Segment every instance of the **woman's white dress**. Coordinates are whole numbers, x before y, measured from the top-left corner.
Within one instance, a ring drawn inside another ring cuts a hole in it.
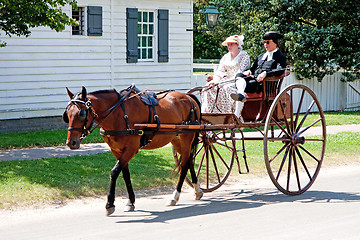
[[[231,93],[236,93],[236,87],[234,83],[227,84],[221,85],[217,85],[221,87],[215,87],[205,91],[206,87],[201,93],[202,112],[211,113],[233,113],[235,109],[235,102],[230,96]],[[250,65],[250,57],[246,52],[241,50],[237,56],[233,59],[231,59],[230,52],[224,55],[220,61],[219,66],[214,75],[217,75],[221,77],[221,82],[229,80],[234,79],[237,73],[242,72],[248,69]]]

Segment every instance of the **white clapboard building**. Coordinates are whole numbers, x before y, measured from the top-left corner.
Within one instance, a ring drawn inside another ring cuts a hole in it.
[[[185,90],[191,88],[192,68],[192,32],[185,30],[192,27],[192,14],[179,14],[179,12],[192,12],[193,0],[136,0],[132,1],[118,0],[78,0],[79,9],[73,10],[70,6],[64,7],[64,12],[80,21],[80,25],[76,27],[67,27],[63,32],[57,32],[45,27],[33,28],[30,38],[14,36],[10,38],[1,33],[0,38],[7,42],[7,46],[0,49],[0,122],[13,119],[26,119],[42,117],[60,116],[69,101],[65,88],[69,88],[74,92],[79,92],[84,85],[89,91],[114,88],[120,91],[134,82],[140,89],[159,90],[172,89]]]

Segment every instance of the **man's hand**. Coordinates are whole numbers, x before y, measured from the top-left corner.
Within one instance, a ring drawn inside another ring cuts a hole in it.
[[[262,82],[266,76],[266,71],[263,71],[259,76],[258,74],[257,80],[258,82]]]

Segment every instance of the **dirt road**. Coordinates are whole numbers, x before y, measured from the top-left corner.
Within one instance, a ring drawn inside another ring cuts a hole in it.
[[[118,208],[112,217],[105,217],[105,198],[78,200],[61,207],[52,206],[41,209],[34,209],[11,212],[5,211],[0,212],[0,239],[12,240],[31,239],[127,239],[172,239],[286,239],[360,239],[360,164],[336,168],[323,168],[313,186],[306,192],[299,196],[292,197],[284,195],[276,190],[268,177],[260,178],[238,178],[239,182],[228,184],[214,192],[205,194],[201,201],[193,200],[192,191],[185,189],[180,198],[179,205],[172,207],[165,206],[170,195],[162,195],[145,197],[136,199],[136,211],[128,213],[121,211],[127,200],[118,196],[115,203]]]

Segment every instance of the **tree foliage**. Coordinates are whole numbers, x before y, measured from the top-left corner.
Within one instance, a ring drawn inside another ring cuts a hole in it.
[[[213,0],[220,12],[219,25],[211,32],[194,32],[194,58],[220,58],[226,49],[222,48],[219,43],[229,35],[242,34],[246,37],[244,48],[253,59],[263,51],[262,38],[263,33],[267,31],[278,31],[286,36],[281,42],[281,50],[288,56],[288,60],[294,70],[300,77],[307,78],[316,77],[320,82],[325,75],[330,75],[341,69],[345,70],[345,75],[349,81],[360,77],[360,5],[358,0],[252,0]],[[219,45],[211,48],[219,49],[216,54],[206,55],[209,45],[214,43]],[[209,1],[195,1],[194,8],[196,10]],[[198,17],[194,17],[194,25],[199,27],[199,22],[205,21]]]
[[[0,0],[0,31],[3,31],[7,35],[11,37],[12,35],[29,37],[31,33],[30,28],[41,26],[47,26],[54,30],[60,31],[64,30],[66,25],[72,25],[76,24],[76,21],[64,13],[61,7],[69,4],[76,8],[76,0]],[[0,45],[5,46],[5,42],[0,41]]]

